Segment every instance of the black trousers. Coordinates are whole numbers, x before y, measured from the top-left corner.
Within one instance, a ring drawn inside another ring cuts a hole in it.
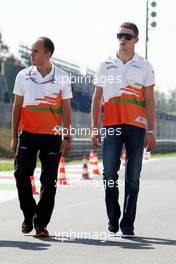
[[[14,172],[20,205],[20,207],[26,219],[31,219],[36,212],[37,216],[37,226],[42,227],[46,227],[50,220],[54,206],[55,196],[56,192],[57,178],[57,174],[59,162],[61,154],[60,152],[61,142],[61,136],[57,135],[52,135],[31,133],[24,131],[20,134],[15,161],[15,172]],[[41,184],[40,197],[38,204],[33,197],[30,176],[33,176],[36,165],[38,151],[41,164],[41,173],[40,180]]]

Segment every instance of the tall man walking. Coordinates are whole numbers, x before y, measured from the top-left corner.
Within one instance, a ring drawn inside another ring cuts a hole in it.
[[[100,134],[94,133],[95,129],[99,129],[102,96],[104,100],[104,112],[103,125],[106,130],[106,136],[103,143],[103,160],[104,170],[105,192],[105,197],[108,219],[109,219],[108,226],[109,231],[115,233],[119,231],[119,220],[121,213],[120,206],[118,200],[119,196],[118,183],[118,171],[120,167],[120,157],[124,143],[126,150],[125,189],[125,193],[123,213],[120,223],[121,230],[124,237],[129,237],[134,236],[134,225],[139,187],[139,181],[143,155],[144,145],[149,152],[155,148],[155,114],[154,91],[154,79],[153,70],[151,64],[143,58],[135,53],[135,45],[138,41],[138,29],[136,25],[130,22],[125,22],[120,27],[117,37],[119,44],[119,48],[114,58],[110,58],[100,64],[94,83],[96,87],[94,92],[92,104],[92,140],[93,144],[98,146],[100,143]]]
[[[16,78],[14,89],[15,98],[12,113],[12,134],[11,149],[16,154],[15,159],[15,172],[14,172],[20,205],[24,215],[24,220],[22,224],[22,232],[26,234],[32,231],[34,225],[36,232],[36,236],[40,237],[49,235],[46,228],[50,220],[54,206],[57,181],[57,173],[59,161],[61,154],[66,155],[71,149],[71,139],[69,130],[71,125],[71,112],[70,99],[72,95],[69,79],[67,73],[63,71],[50,62],[51,57],[54,51],[54,44],[49,38],[41,37],[33,44],[31,52],[32,66],[20,71]],[[41,184],[41,190],[38,204],[33,197],[30,176],[33,175],[36,164],[38,151],[41,164],[41,174],[40,178]],[[61,136],[58,131],[62,124],[68,133],[62,140]]]

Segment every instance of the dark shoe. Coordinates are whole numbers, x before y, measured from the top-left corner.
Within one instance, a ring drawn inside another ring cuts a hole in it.
[[[35,215],[31,218],[25,218],[22,224],[21,231],[22,229],[22,233],[26,234],[30,233],[33,229],[33,223],[36,217],[36,214],[33,214]]]
[[[129,226],[130,225],[123,225],[121,222],[120,227],[122,232],[122,236],[120,237],[127,238],[133,238],[135,236],[134,233],[134,226],[133,225]]]
[[[38,220],[37,215],[35,215],[34,220],[33,224],[34,222],[34,227],[36,230],[36,237],[49,237],[49,233],[46,228],[46,226],[43,227],[39,221]]]
[[[49,237],[49,232],[44,228],[40,228],[36,229],[36,237]]]
[[[126,233],[122,233],[121,237],[124,238],[134,238],[135,236],[134,232],[128,233],[130,232]]]
[[[135,236],[134,233],[133,229],[128,227],[129,228],[121,228],[122,233],[121,237],[124,238],[133,238]]]
[[[30,233],[33,229],[33,224],[32,219],[25,219],[22,224],[21,231],[22,229],[22,233],[26,234]]]
[[[116,225],[108,224],[108,228],[109,232],[116,234],[117,233],[119,229],[119,225]]]

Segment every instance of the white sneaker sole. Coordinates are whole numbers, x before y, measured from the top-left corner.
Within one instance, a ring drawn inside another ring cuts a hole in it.
[[[132,234],[122,234],[121,237],[124,238],[134,238],[136,236]]]

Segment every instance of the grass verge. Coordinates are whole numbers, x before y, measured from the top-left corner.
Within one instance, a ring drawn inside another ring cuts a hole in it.
[[[0,171],[11,170],[13,170],[14,169],[13,160],[8,161],[10,162],[4,161],[5,162],[0,162]],[[172,157],[176,157],[176,152],[172,153],[158,153],[152,154],[152,157],[155,158],[159,158]],[[73,160],[75,161],[71,161],[65,162],[68,164],[76,164],[82,162],[82,160]],[[37,167],[40,167],[40,163],[38,160],[37,165]],[[98,161],[102,161],[101,159]]]

